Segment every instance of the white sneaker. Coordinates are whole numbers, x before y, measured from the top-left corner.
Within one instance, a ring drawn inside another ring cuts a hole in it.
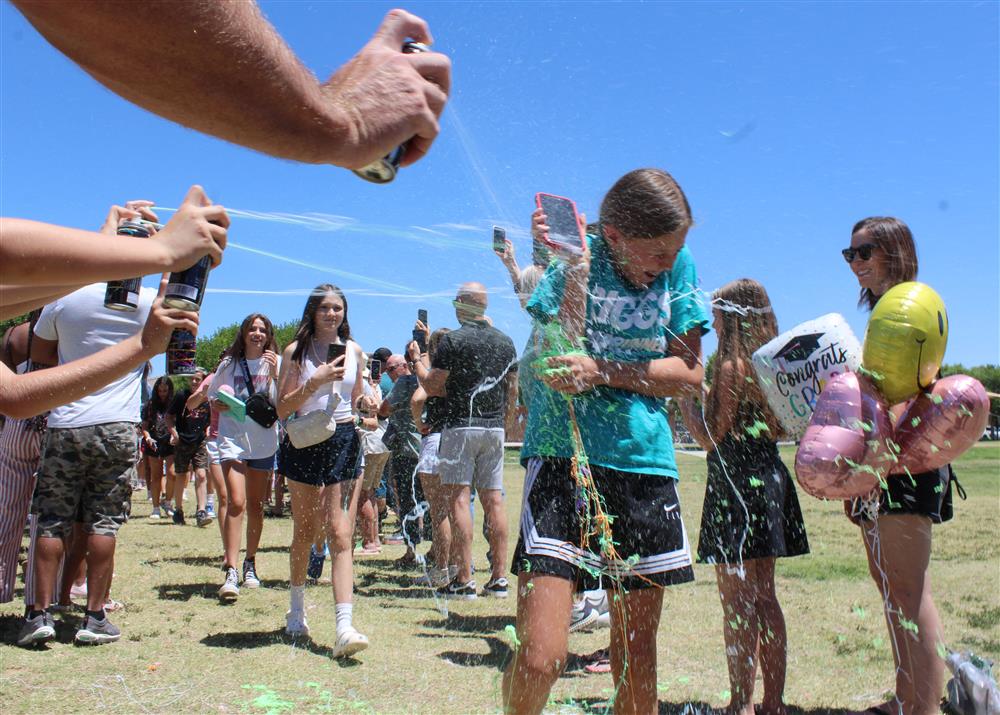
[[[155,507],[149,516],[149,519],[156,520],[161,519],[161,512],[159,507]]]
[[[286,634],[293,636],[308,636],[310,631],[303,611],[294,611],[290,610],[286,612]]]
[[[221,601],[226,602],[235,602],[239,595],[238,574],[235,568],[230,567],[226,569],[226,576],[225,581],[218,591],[218,595]]]
[[[419,586],[436,588],[447,585],[450,581],[448,569],[430,568],[426,573],[414,579],[414,585]]]
[[[336,643],[331,655],[332,658],[337,658],[350,656],[366,649],[369,644],[368,638],[352,627],[338,635]]]

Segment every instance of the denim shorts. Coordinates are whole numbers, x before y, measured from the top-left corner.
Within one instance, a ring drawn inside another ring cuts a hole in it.
[[[282,465],[283,473],[287,479],[312,486],[324,486],[341,482],[355,478],[360,446],[360,441],[353,423],[342,423],[337,425],[335,432],[325,441],[301,449],[294,447],[286,437],[283,443],[283,454]]]

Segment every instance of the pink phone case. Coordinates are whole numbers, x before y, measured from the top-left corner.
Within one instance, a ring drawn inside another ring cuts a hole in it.
[[[579,238],[579,246],[577,250],[582,251],[585,244],[584,234],[580,226],[579,215],[574,201],[568,198],[551,194],[543,193],[537,193],[535,198],[537,207],[542,209],[542,196],[562,202],[568,203],[572,210],[577,229],[577,234]],[[563,245],[549,240],[547,233],[542,240],[549,248],[557,251],[564,250]]]

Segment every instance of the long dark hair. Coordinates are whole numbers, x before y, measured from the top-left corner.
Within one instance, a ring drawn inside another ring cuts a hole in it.
[[[167,411],[173,401],[174,393],[174,386],[172,381],[166,376],[160,376],[154,383],[149,400],[146,405],[147,415],[151,418],[157,413],[163,413]],[[160,384],[166,384],[168,389],[167,397],[161,401],[158,391]]]
[[[300,322],[293,339],[297,343],[292,355],[292,360],[299,363],[303,362],[307,344],[315,334],[315,315],[321,302],[328,294],[332,294],[340,300],[344,307],[343,319],[338,329],[338,337],[345,343],[352,338],[348,318],[348,301],[340,288],[332,284],[326,283],[314,288],[306,302]]]
[[[887,257],[889,275],[892,280],[892,285],[915,280],[918,272],[918,259],[912,234],[908,226],[897,217],[868,217],[856,223],[851,232],[852,237],[863,230],[869,241],[877,246]],[[872,310],[880,297],[874,295],[868,288],[862,288],[859,297],[858,306]]]
[[[275,353],[279,352],[279,347],[275,337],[273,325],[267,316],[260,313],[254,313],[247,316],[242,322],[239,330],[232,344],[224,351],[223,356],[228,357],[233,360],[237,360],[245,356],[246,348],[246,341],[245,336],[255,320],[260,319],[264,324],[268,337],[267,342],[264,347],[265,350],[270,350]]]
[[[741,402],[752,404],[761,415],[768,427],[770,439],[777,439],[782,433],[781,425],[771,410],[757,382],[752,367],[752,354],[778,334],[778,326],[769,297],[763,285],[753,279],[741,278],[725,284],[714,292],[713,298],[720,305],[715,309],[721,313],[721,325],[718,335],[718,348],[716,360],[716,371],[727,360],[740,360],[749,371],[748,380],[739,386]],[[713,387],[708,397],[707,409],[709,422],[713,424],[719,412],[720,393]],[[734,424],[732,429],[737,430],[744,426]]]

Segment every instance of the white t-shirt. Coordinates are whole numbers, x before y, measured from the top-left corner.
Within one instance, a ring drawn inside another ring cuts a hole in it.
[[[248,417],[241,423],[225,411],[219,412],[217,441],[221,460],[240,460],[261,459],[273,456],[277,450],[278,440],[278,423],[267,429]],[[230,387],[235,397],[245,402],[250,395],[240,362],[227,357],[218,367],[209,389],[209,397],[216,400],[223,384]],[[254,384],[254,391],[267,393],[273,401],[276,397],[276,385],[268,377],[268,369],[262,358],[247,361],[247,365]]]
[[[115,311],[104,307],[106,283],[96,283],[84,287],[45,306],[34,328],[35,335],[45,340],[58,341],[58,356],[60,365],[88,356],[141,332],[157,292],[148,286],[141,289],[137,310],[129,312]],[[127,374],[104,387],[74,402],[52,409],[47,420],[49,428],[74,428],[116,422],[140,422],[140,396],[143,365],[141,364]]]

